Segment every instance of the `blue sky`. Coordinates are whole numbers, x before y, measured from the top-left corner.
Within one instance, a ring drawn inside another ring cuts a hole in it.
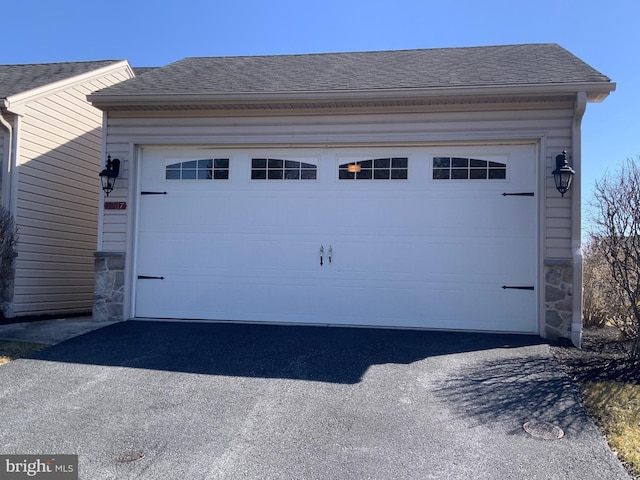
[[[580,173],[583,183],[583,204],[587,207],[594,182],[628,158],[640,156],[640,34],[640,0],[456,0],[386,0],[306,0],[235,0],[129,1],[22,0],[2,2],[2,30],[4,45],[0,52],[0,64],[115,59],[128,59],[133,66],[161,66],[188,56],[251,55],[427,48],[551,42],[559,44],[609,77],[617,84],[617,89],[602,104],[589,104],[583,122],[583,165]]]

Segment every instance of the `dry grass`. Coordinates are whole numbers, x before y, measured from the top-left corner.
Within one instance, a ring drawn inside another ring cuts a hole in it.
[[[0,366],[11,361],[28,355],[39,350],[41,350],[48,347],[49,345],[34,343],[11,341],[0,341]]]
[[[604,433],[611,448],[616,451],[621,461],[625,463],[630,471],[636,476],[640,476],[640,385],[617,382],[592,382],[585,385],[582,392],[582,396],[586,409]]]

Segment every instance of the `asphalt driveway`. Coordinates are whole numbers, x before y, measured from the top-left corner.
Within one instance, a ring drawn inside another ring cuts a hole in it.
[[[81,479],[471,479],[629,479],[625,472],[579,404],[575,391],[550,355],[550,349],[536,337],[390,330],[132,321],[111,325],[54,346],[32,357],[0,366],[0,454],[79,454]],[[541,440],[524,431],[523,424],[531,420],[548,421],[566,433],[560,440]],[[131,462],[117,462],[130,452],[142,453],[143,459]]]

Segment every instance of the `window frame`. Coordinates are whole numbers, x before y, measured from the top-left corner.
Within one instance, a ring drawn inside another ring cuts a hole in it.
[[[493,158],[483,155],[469,155],[444,154],[431,156],[431,176],[430,180],[436,182],[444,181],[447,182],[479,182],[483,181],[500,182],[508,181],[509,168],[508,159],[504,157],[497,158]],[[492,176],[492,171],[494,175],[498,172],[499,176]],[[481,171],[485,175],[480,175]]]
[[[299,181],[306,182],[318,180],[318,166],[319,162],[317,157],[307,158],[291,157],[284,155],[267,155],[261,156],[255,155],[249,155],[249,175],[250,181],[265,182],[270,182],[279,181],[284,182]],[[262,161],[264,166],[255,164]]]
[[[351,158],[347,157],[341,157],[337,159],[337,166],[336,173],[338,182],[346,181],[371,182],[389,181],[394,182],[405,182],[409,181],[409,171],[410,155],[391,155],[387,156],[377,155],[371,155],[369,156],[360,156]],[[349,172],[349,167],[353,165],[361,168],[357,171]],[[397,177],[398,172],[404,173],[404,176]],[[388,160],[388,166],[383,165]],[[362,175],[363,171],[368,173]],[[394,178],[394,171],[397,173]],[[388,172],[388,176],[384,174]]]
[[[163,181],[167,181],[171,182],[178,181],[182,182],[221,181],[229,181],[231,173],[231,157],[213,156],[208,158],[167,158],[165,161]],[[175,177],[169,177],[169,172],[178,172],[179,176]],[[210,177],[205,177],[200,175],[201,172],[210,172]],[[226,166],[216,166],[216,162],[226,162]],[[193,178],[190,173],[187,178],[182,172],[193,172]],[[215,172],[221,172],[227,175],[217,176]],[[204,165],[203,162],[211,162],[209,166]],[[188,165],[193,163],[195,165]]]

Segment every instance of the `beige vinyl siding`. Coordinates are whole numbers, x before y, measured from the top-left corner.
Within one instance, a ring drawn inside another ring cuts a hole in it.
[[[93,304],[94,278],[94,254],[97,237],[98,204],[100,184],[102,112],[89,105],[85,96],[96,90],[125,79],[128,75],[119,72],[38,98],[25,104],[21,125],[18,164],[18,190],[16,208],[16,220],[20,233],[16,271],[13,312],[17,315],[90,312]]]
[[[551,160],[564,149],[571,150],[573,102],[561,104],[539,105],[526,109],[524,105],[502,105],[493,111],[482,111],[486,106],[478,106],[472,111],[342,115],[335,114],[317,115],[244,117],[220,116],[208,116],[201,112],[173,114],[159,111],[141,114],[130,112],[111,112],[108,119],[107,152],[123,161],[124,169],[109,200],[127,201],[128,157],[132,146],[146,144],[228,146],[261,145],[289,146],[390,145],[414,144],[435,145],[447,143],[495,143],[518,140],[540,140],[544,150],[537,173],[546,175],[541,206],[548,221],[543,241],[544,255],[549,258],[571,258],[570,194],[561,199],[553,184],[553,179],[549,177],[553,168]],[[104,212],[104,234],[100,248],[104,251],[125,251],[127,243],[126,225],[128,211],[111,211]]]
[[[104,219],[104,231],[102,241],[103,251],[112,252],[122,252],[126,250],[123,244],[125,243],[127,228],[127,216],[126,211],[110,210],[105,212]],[[113,197],[113,201],[126,201],[126,197],[111,194],[109,198],[110,202]]]

